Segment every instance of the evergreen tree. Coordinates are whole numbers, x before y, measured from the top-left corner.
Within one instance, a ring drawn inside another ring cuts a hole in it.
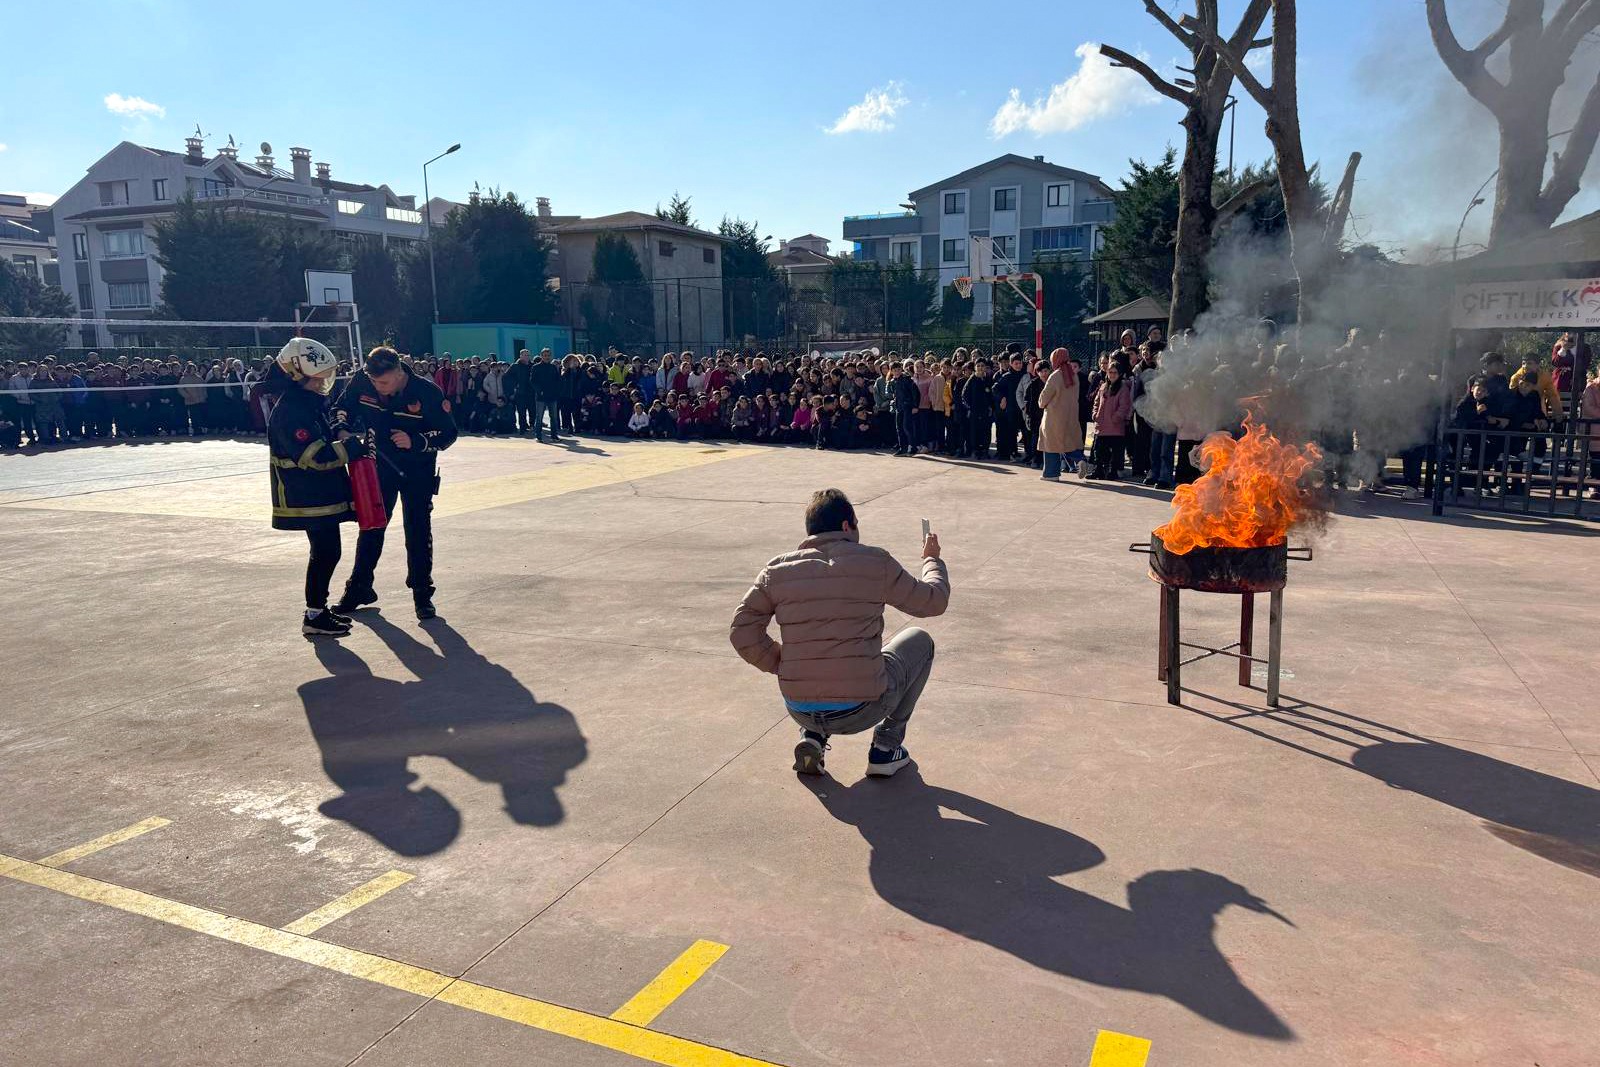
[[[290,308],[279,301],[282,292],[274,254],[273,234],[256,214],[222,206],[199,205],[189,196],[177,204],[172,214],[156,223],[156,258],[164,273],[156,318],[249,321],[264,318],[281,321],[288,319]]]
[[[685,226],[694,227],[698,225],[692,214],[691,203],[691,198],[681,197],[675,190],[667,207],[663,208],[658,204],[655,212],[657,218]]]
[[[774,338],[780,333],[779,325],[787,294],[784,279],[768,260],[765,242],[759,235],[758,223],[725,216],[717,227],[722,240],[722,279],[724,294],[725,334],[731,338]]]
[[[442,320],[539,324],[554,320],[557,301],[547,285],[549,249],[536,216],[511,192],[492,191],[451,212],[441,230],[435,230]],[[445,286],[445,258],[451,260],[452,271],[468,267],[468,284]]]
[[[976,298],[970,296],[962,297],[953,284],[944,287],[942,298],[939,309],[938,320],[942,328],[949,331],[958,331],[970,326]]]
[[[915,333],[921,331],[934,317],[934,306],[938,288],[936,276],[931,272],[925,274],[916,270],[909,262],[892,263],[885,268],[884,286],[888,302],[886,310],[886,330],[893,333]]]
[[[1179,189],[1175,150],[1169,147],[1154,166],[1139,160],[1130,160],[1130,172],[1115,195],[1116,220],[1102,229],[1102,283],[1107,287],[1112,307],[1149,295],[1165,306],[1170,301],[1175,235],[1178,217]]]
[[[625,237],[616,232],[603,232],[597,235],[588,286],[580,301],[580,309],[594,350],[603,352],[608,345],[624,351],[653,345],[655,337],[655,294],[645,278],[635,250]]]
[[[60,287],[43,283],[30,271],[26,271],[0,258],[0,314],[21,317],[71,317],[73,313],[72,301]],[[66,328],[59,326],[0,325],[0,346],[17,349],[18,356],[34,359],[62,346],[66,338]]]

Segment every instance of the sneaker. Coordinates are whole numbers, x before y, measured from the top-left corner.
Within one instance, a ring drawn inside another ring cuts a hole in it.
[[[353,627],[353,619],[351,616],[338,612],[331,608],[327,609],[327,612],[335,621],[347,628]]]
[[[340,622],[339,618],[325,608],[313,612],[308,612],[303,615],[302,634],[309,636],[331,636],[340,637],[348,635],[352,630],[349,621]]]
[[[874,745],[869,750],[869,759],[866,774],[873,777],[889,777],[911,762],[909,752],[902,745],[891,751],[885,751]]]
[[[1152,475],[1144,478],[1143,477],[1142,484],[1147,487],[1154,487],[1158,486],[1158,480]]]
[[[376,604],[378,599],[375,589],[369,588],[362,590],[353,589],[347,585],[346,589],[336,604],[331,608],[331,613],[343,617],[348,617],[355,611],[365,606]]]
[[[1402,498],[1406,500],[1420,500],[1424,496],[1420,488],[1407,486],[1402,492]]]
[[[414,600],[416,614],[419,621],[425,621],[435,618],[437,614],[436,609],[430,596],[416,596]]]
[[[1088,479],[1091,474],[1091,464],[1086,460],[1080,460],[1077,466],[1077,472],[1080,478]]]
[[[824,754],[829,745],[822,735],[806,730],[794,751],[795,756],[794,769],[796,773],[810,775],[820,775],[824,773]]]

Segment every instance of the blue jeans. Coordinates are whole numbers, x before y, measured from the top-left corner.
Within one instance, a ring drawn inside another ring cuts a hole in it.
[[[1042,476],[1046,479],[1058,479],[1065,468],[1069,473],[1073,467],[1085,457],[1081,449],[1066,453],[1042,452],[1044,467]]]
[[[881,650],[888,683],[883,694],[853,710],[833,713],[788,712],[792,719],[805,730],[827,737],[838,734],[856,734],[875,727],[873,745],[885,751],[891,751],[904,742],[908,723],[930,674],[935,651],[933,637],[919,627],[907,627],[895,635]]]
[[[1174,470],[1176,447],[1176,434],[1152,430],[1150,453],[1150,476],[1162,485],[1171,485],[1174,480]]]
[[[559,437],[559,413],[557,400],[551,399],[537,399],[533,400],[533,413],[532,428],[537,438],[541,436],[547,419],[552,440]]]

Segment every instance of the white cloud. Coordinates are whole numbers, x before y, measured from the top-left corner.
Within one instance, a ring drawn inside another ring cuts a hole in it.
[[[7,150],[9,146],[6,143],[0,142],[0,152],[3,152]]]
[[[1020,90],[1013,88],[990,122],[991,135],[998,138],[1026,128],[1037,135],[1072,131],[1097,120],[1122,114],[1134,107],[1152,103],[1160,99],[1137,73],[1113,67],[1093,43],[1084,43],[1075,50],[1080,62],[1078,70],[1051,88],[1047,96],[1028,103],[1022,99]]]
[[[1245,59],[1245,66],[1258,75],[1264,76],[1270,73],[1271,63],[1271,51],[1267,49],[1259,49],[1249,53]]]
[[[893,129],[893,121],[899,110],[907,104],[908,100],[898,82],[891,81],[884,86],[868,91],[861,101],[849,107],[826,131],[829,135],[855,132],[884,132]]]
[[[104,105],[111,113],[127,117],[147,117],[152,116],[164,118],[166,113],[164,107],[137,96],[124,96],[118,93],[112,93],[104,96]]]

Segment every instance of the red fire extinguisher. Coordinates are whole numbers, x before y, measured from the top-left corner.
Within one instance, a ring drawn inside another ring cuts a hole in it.
[[[349,461],[348,468],[353,502],[359,529],[364,531],[384,528],[388,521],[374,459],[370,455]]]

